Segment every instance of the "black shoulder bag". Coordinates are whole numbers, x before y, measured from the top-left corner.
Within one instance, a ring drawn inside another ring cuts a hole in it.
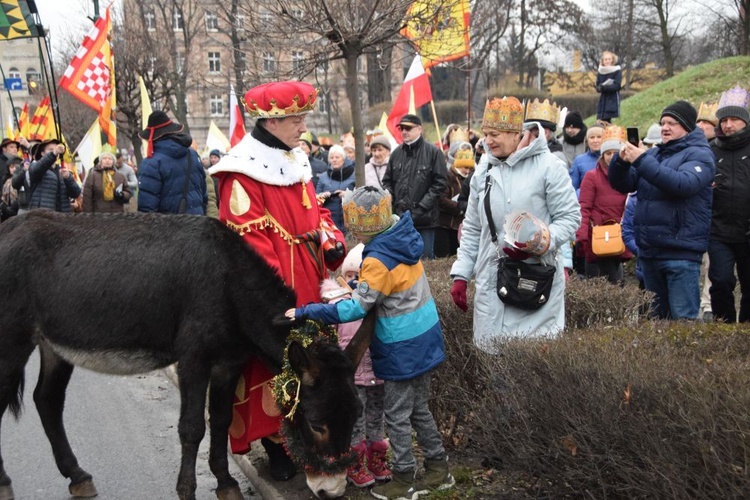
[[[496,245],[498,257],[497,294],[500,300],[507,305],[527,310],[537,310],[547,303],[549,299],[556,269],[555,265],[532,264],[502,256],[497,240],[497,235],[490,205],[491,177],[488,172],[486,178],[484,206],[490,230],[492,242]]]

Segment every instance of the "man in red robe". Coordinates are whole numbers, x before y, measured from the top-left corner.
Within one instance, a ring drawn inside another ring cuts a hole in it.
[[[307,155],[298,148],[300,136],[306,131],[305,115],[313,110],[318,92],[308,83],[288,81],[263,84],[245,93],[243,104],[249,115],[257,119],[255,127],[208,172],[218,179],[221,203],[219,211],[219,219],[243,237],[279,274],[297,294],[297,306],[320,301],[319,284],[327,275],[327,269],[336,269],[344,259],[343,233],[332,223],[329,211],[317,205],[310,164]],[[234,453],[247,453],[251,442],[259,438],[268,454],[272,477],[277,480],[287,480],[293,476],[296,469],[286,454],[278,434],[281,417],[268,384],[273,375],[260,360],[251,358],[239,382],[235,396],[233,419],[230,429],[230,444]]]

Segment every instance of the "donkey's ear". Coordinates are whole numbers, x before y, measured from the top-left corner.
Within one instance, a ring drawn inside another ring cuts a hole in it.
[[[302,382],[302,385],[313,386],[319,371],[314,360],[300,343],[296,341],[292,341],[288,348],[288,358],[291,366],[295,373]]]
[[[369,347],[374,333],[376,318],[376,309],[374,306],[365,317],[355,335],[345,349],[345,353],[357,368],[362,358]]]

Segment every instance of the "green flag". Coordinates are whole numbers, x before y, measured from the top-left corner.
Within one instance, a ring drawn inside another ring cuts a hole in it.
[[[36,12],[31,10],[27,0],[0,0],[0,41],[19,38],[37,37],[41,36],[41,29],[36,23],[33,16]]]

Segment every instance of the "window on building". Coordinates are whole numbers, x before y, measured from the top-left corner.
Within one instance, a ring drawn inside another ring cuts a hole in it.
[[[148,70],[150,73],[154,73],[155,71],[157,58],[154,56],[149,56],[148,59]]]
[[[223,116],[223,96],[219,94],[211,94],[209,100],[209,114],[214,117]]]
[[[241,51],[237,51],[235,52],[236,56],[236,63],[240,70],[244,72],[247,68],[247,60],[246,53]]]
[[[240,30],[244,30],[245,28],[245,18],[244,14],[237,14],[234,21],[236,29]]]
[[[292,51],[292,67],[293,71],[298,72],[302,70],[304,65],[304,55],[302,51]]]
[[[156,31],[156,18],[155,14],[153,10],[149,9],[144,12],[144,22],[145,26],[148,31]]]
[[[175,60],[175,68],[176,72],[180,75],[183,75],[185,67],[185,55],[182,53],[178,53],[178,54]]]
[[[11,67],[6,75],[7,78],[21,78],[21,74],[17,67]]]
[[[263,10],[260,14],[260,21],[262,26],[266,27],[270,27],[273,23],[273,17],[271,13],[267,11]]]
[[[218,31],[219,27],[219,19],[217,14],[210,12],[206,12],[205,15],[206,31]]]
[[[325,113],[329,113],[329,103],[327,97],[327,95],[323,94],[319,94],[316,105],[316,112]]]
[[[274,72],[276,69],[276,58],[272,53],[268,52],[263,52],[263,70],[266,72]]]
[[[357,62],[357,71],[358,73],[362,73],[364,70],[364,58],[362,57],[358,57]]]
[[[221,70],[220,52],[208,52],[208,57],[209,73],[219,73]]]
[[[304,13],[302,9],[297,7],[298,8],[293,8],[291,12],[294,18],[299,20],[303,19],[304,15]]]
[[[172,29],[175,31],[180,31],[183,29],[184,25],[183,17],[181,11],[176,11],[173,13],[172,20]]]

